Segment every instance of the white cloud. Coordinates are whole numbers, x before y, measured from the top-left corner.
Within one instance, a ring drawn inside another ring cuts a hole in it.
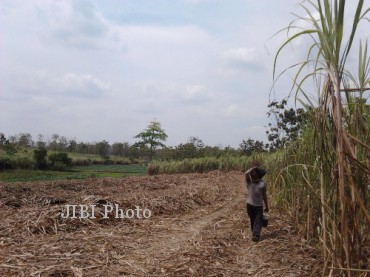
[[[240,110],[239,106],[235,104],[232,104],[230,105],[224,110],[227,115],[233,115],[239,112],[240,112]]]
[[[238,106],[240,105],[235,104],[231,104],[222,110],[223,111],[223,115],[227,117],[240,117],[240,118],[244,117],[244,118],[256,116],[258,113],[252,108],[246,105],[243,107]]]
[[[256,61],[256,58],[254,54],[255,52],[255,48],[235,48],[224,51],[223,54],[224,58],[231,60],[247,62]]]
[[[208,0],[182,0],[186,3],[196,4],[207,1]]]
[[[87,97],[93,97],[102,96],[108,92],[111,88],[110,84],[92,76],[88,74],[78,75],[70,73],[64,75],[60,78],[57,78],[51,81],[51,85],[56,87],[57,91],[63,94],[76,96]]]
[[[206,86],[200,85],[190,85],[185,88],[185,93],[183,98],[186,100],[199,103],[203,103],[209,100],[211,100],[212,96],[212,95],[209,91]]]
[[[117,35],[112,25],[97,11],[92,3],[88,1],[73,0],[70,5],[63,1],[54,2],[47,6],[43,5],[37,6],[37,11],[38,19],[42,24],[40,31],[40,37],[42,41],[50,45],[57,46],[63,46],[81,49],[83,50],[90,49],[97,49],[117,47],[119,43],[117,39]]]
[[[272,35],[289,24],[293,5],[297,0],[286,0],[283,5],[277,0],[255,1],[236,0],[231,3],[221,0],[142,1],[132,0],[119,1],[53,0],[1,0],[0,5],[0,80],[1,88],[0,99],[2,132],[9,134],[26,131],[34,134],[43,133],[47,135],[53,132],[83,140],[133,141],[132,137],[154,118],[158,119],[169,134],[168,142],[171,146],[184,141],[191,136],[198,136],[209,144],[237,145],[245,138],[262,139],[272,78],[273,59],[277,50],[286,39],[286,32],[268,40]],[[295,43],[287,47],[278,61],[278,73],[305,57],[305,40],[297,47]],[[288,74],[276,87],[276,92],[283,97],[289,93],[291,78]],[[368,34],[367,29],[362,29],[362,34]]]
[[[265,69],[262,58],[260,60],[259,54],[255,48],[232,48],[227,50],[222,53],[223,69],[221,71],[231,73],[243,73],[261,71]]]
[[[111,90],[111,85],[107,82],[105,82],[89,74],[78,74],[68,73],[61,76],[54,76],[44,71],[37,71],[34,73],[25,77],[19,88],[20,91],[26,94],[39,95],[48,95],[52,97],[56,96],[65,97],[75,97],[92,98],[101,97],[108,94]]]
[[[200,74],[208,64],[207,63],[211,58],[212,53],[216,52],[217,42],[204,30],[196,26],[189,25],[187,26],[173,26],[169,27],[163,26],[128,26],[118,27],[120,39],[125,41],[127,47],[127,51],[125,58],[128,62],[133,63],[135,67],[140,67],[141,74],[149,74],[143,78],[150,78],[158,74],[162,74],[168,78],[177,78],[184,74],[190,76],[193,74]]]

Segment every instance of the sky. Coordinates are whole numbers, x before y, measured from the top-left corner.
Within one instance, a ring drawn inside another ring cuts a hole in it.
[[[8,136],[20,133],[30,133],[35,141],[40,133],[47,139],[55,133],[77,141],[94,142],[105,140],[111,142],[135,142],[134,136],[146,128],[151,121],[158,120],[168,136],[165,145],[172,146],[187,142],[190,137],[197,137],[210,146],[237,147],[243,140],[250,139],[266,141],[268,103],[273,100],[279,100],[289,95],[292,75],[288,75],[277,82],[272,91],[274,55],[286,38],[286,33],[275,34],[290,24],[296,14],[305,15],[295,0],[119,0],[26,0],[0,0],[0,131]],[[300,39],[293,43],[277,62],[279,71],[305,58],[307,41]],[[369,35],[363,27],[359,35]],[[367,0],[364,6],[370,6]]]

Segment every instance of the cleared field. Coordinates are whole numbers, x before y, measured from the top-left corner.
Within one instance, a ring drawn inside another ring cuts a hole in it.
[[[245,208],[245,187],[243,181],[243,175],[237,172],[227,174],[217,171],[205,174],[194,174],[147,176],[104,179],[66,180],[48,182],[14,183],[0,184],[0,219],[2,223],[0,229],[0,276],[184,276],[319,276],[322,268],[322,263],[316,250],[308,246],[301,239],[294,225],[272,207],[270,226],[264,229],[262,240],[258,243],[252,243]],[[113,213],[104,219],[104,209],[107,204],[116,204],[124,209],[146,208],[151,210],[152,216],[148,218],[132,219],[115,218]],[[76,204],[95,205],[95,218],[61,218],[67,204]]]

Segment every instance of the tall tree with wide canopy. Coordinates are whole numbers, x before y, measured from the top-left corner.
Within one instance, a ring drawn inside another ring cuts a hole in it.
[[[167,133],[166,135],[164,128],[163,130],[160,122],[154,120],[149,123],[146,129],[141,132],[134,137],[140,139],[135,145],[141,147],[149,147],[149,149],[150,161],[153,158],[155,150],[159,147],[165,147],[165,145],[161,142],[166,141],[167,137]]]

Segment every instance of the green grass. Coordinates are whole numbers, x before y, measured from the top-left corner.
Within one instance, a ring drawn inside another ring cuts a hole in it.
[[[88,162],[92,163],[96,162],[100,164],[104,162],[105,160],[104,158],[98,155],[92,154],[86,154],[73,152],[63,151],[58,151],[48,150],[48,156],[51,154],[63,152],[67,153],[69,158],[71,158],[73,162],[90,161]],[[17,147],[17,151],[14,155],[10,156],[4,151],[5,150],[0,149],[0,157],[8,157],[12,159],[10,160],[16,160],[27,159],[31,161],[32,162],[34,158],[34,150],[37,148],[27,148]],[[116,156],[111,155],[109,158],[110,161],[116,163],[126,164],[130,164],[131,163],[130,159],[126,157]]]
[[[72,167],[67,171],[52,171],[30,170],[10,170],[0,171],[0,181],[5,182],[23,182],[42,181],[46,181],[66,179],[75,179],[98,178],[102,178],[111,177],[115,178],[129,176],[142,176],[146,174],[146,167],[139,165],[95,165],[91,166],[78,166]]]
[[[98,174],[101,173],[113,174],[118,173],[116,174],[133,175],[145,175],[146,173],[146,166],[138,165],[93,165],[89,166],[76,166],[71,168],[71,170],[79,172],[86,172]]]

